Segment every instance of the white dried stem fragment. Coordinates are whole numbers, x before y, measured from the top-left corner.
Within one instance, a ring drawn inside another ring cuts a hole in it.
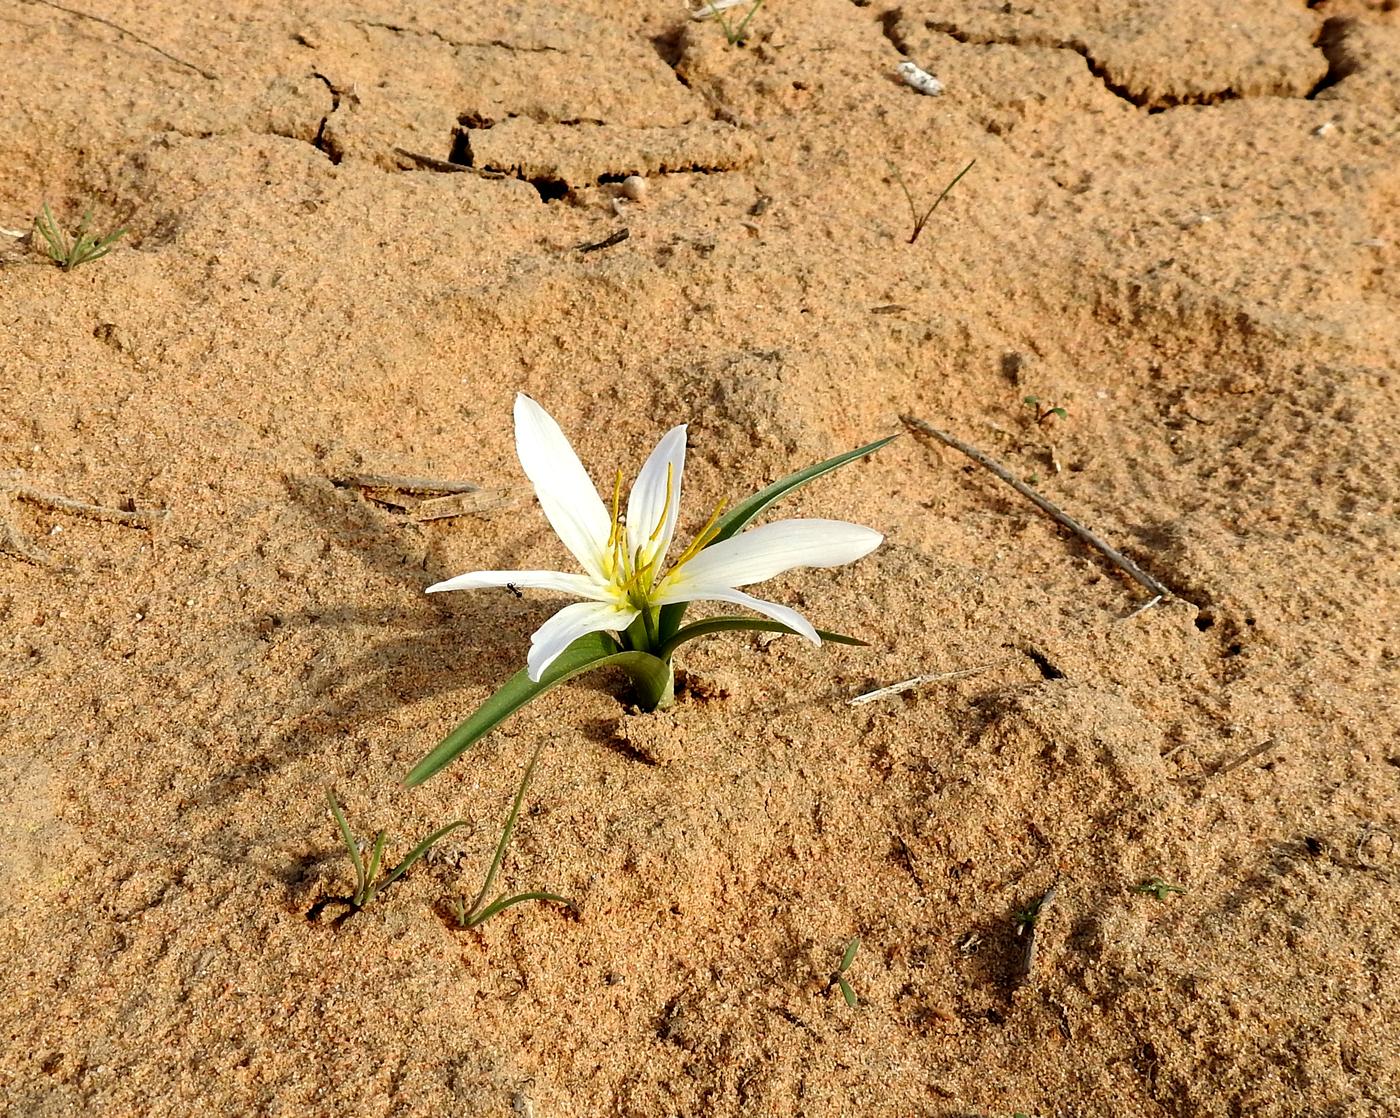
[[[905,83],[922,94],[933,96],[942,93],[944,89],[943,83],[933,75],[927,72],[910,60],[905,60],[896,65],[896,72]]]

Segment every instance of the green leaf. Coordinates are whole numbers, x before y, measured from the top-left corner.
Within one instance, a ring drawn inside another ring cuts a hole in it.
[[[838,985],[849,1008],[856,1008],[858,1004],[858,998],[848,981],[844,978],[838,978]]]
[[[529,901],[553,901],[572,908],[574,902],[560,895],[541,891],[518,894],[507,898],[498,899],[474,917],[469,917],[465,922],[466,927],[476,927],[508,908]]]
[[[853,962],[860,945],[860,941],[859,937],[854,937],[847,946],[844,953],[838,970],[843,973],[849,969]]]
[[[363,893],[367,884],[364,864],[359,852],[358,847],[347,820],[332,790],[327,788],[327,799],[356,873],[356,885],[355,896],[359,898]]]
[[[396,866],[388,873],[380,887],[381,891],[405,873],[439,841],[454,830],[468,825],[466,820],[456,820],[438,829],[424,839]]]
[[[708,546],[737,534],[775,502],[788,493],[811,481],[844,465],[870,454],[886,445],[898,436],[892,435],[831,458],[781,478],[735,506],[716,523],[714,535]],[[682,602],[666,605],[660,609],[658,627],[663,646],[668,645],[678,630],[688,604]]]
[[[526,793],[541,751],[537,748],[527,765],[494,853],[493,859],[481,889],[471,906],[469,917],[469,924],[473,923],[470,917],[476,915],[492,888],[501,867],[521,810]]]
[[[844,465],[870,454],[886,445],[898,436],[892,435],[798,471],[776,481],[734,507],[718,521],[711,544],[724,540],[738,533],[776,501],[797,488]]]
[[[746,630],[776,632],[798,635],[795,630],[782,623],[769,619],[725,615],[694,622],[678,630],[662,647],[659,652],[662,659],[669,659],[681,644],[694,639],[727,631]],[[843,645],[864,646],[868,643],[852,637],[818,628],[817,633],[825,641]]]
[[[621,650],[613,638],[604,633],[585,634],[570,645],[549,667],[538,682],[530,680],[525,669],[518,672],[460,724],[414,767],[404,780],[407,787],[417,786],[431,777],[525,704],[556,686],[587,671],[610,666],[622,667],[643,689],[653,689],[659,693],[670,676],[670,665],[647,653]]]

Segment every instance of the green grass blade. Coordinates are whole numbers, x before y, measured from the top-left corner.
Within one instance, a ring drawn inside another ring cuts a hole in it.
[[[361,896],[366,886],[365,866],[359,853],[358,848],[345,816],[332,790],[327,788],[327,799],[354,867],[357,881],[355,897]]]
[[[926,223],[941,203],[958,183],[971,169],[976,161],[975,157],[952,179],[925,213],[919,223],[921,226]]]
[[[68,254],[65,238],[59,229],[49,206],[46,202],[42,208],[42,216],[35,219],[35,227],[47,243],[47,253],[51,259],[57,263],[62,264],[66,261]]]
[[[527,789],[537,763],[540,750],[537,748],[527,765],[513,802],[510,812],[506,820],[484,883],[471,907],[471,914],[475,914],[491,890],[503,862],[504,856],[514,831]]]
[[[668,659],[682,643],[695,639],[726,631],[747,630],[786,633],[797,635],[795,630],[782,623],[769,619],[725,615],[694,622],[678,630],[659,651],[662,659]],[[817,632],[824,642],[856,646],[865,646],[867,642],[852,637],[818,628]]]
[[[762,5],[765,0],[755,0],[750,9],[743,19],[734,30],[733,35],[728,41],[733,44],[742,42],[747,27]]]
[[[738,533],[776,501],[801,486],[842,466],[874,452],[892,441],[898,435],[892,435],[798,471],[776,481],[735,506],[718,521],[711,544],[730,537]]]
[[[372,846],[371,853],[365,873],[365,886],[363,892],[356,897],[356,904],[361,907],[368,905],[376,895],[378,891],[376,881],[382,860],[384,850],[387,840],[387,833],[381,830],[377,835]]]
[[[495,915],[515,905],[531,901],[550,901],[563,904],[568,907],[573,908],[573,901],[560,895],[541,891],[518,894],[507,898],[498,899],[474,917],[468,917],[464,925],[468,927],[475,927],[485,922]]]
[[[381,886],[381,890],[394,882],[431,849],[431,847],[452,831],[468,825],[466,820],[456,820],[438,829],[424,839],[399,863],[387,875]]]
[[[405,779],[405,786],[414,787],[430,778],[521,707],[556,686],[587,671],[608,666],[621,667],[634,678],[664,681],[669,669],[666,663],[647,653],[620,650],[616,640],[603,633],[592,633],[579,638],[562,653],[543,674],[539,682],[532,682],[524,670],[517,673],[449,734],[411,770]]]

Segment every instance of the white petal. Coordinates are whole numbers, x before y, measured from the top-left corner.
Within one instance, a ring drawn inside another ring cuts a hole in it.
[[[558,612],[535,632],[527,659],[527,674],[531,680],[538,682],[545,669],[575,640],[588,633],[600,631],[622,631],[636,618],[638,611],[630,607],[598,602],[581,602],[566,607]]]
[[[643,466],[630,492],[627,510],[627,531],[629,555],[635,557],[639,549],[644,549],[643,564],[658,555],[664,555],[669,547],[677,520],[686,447],[686,425],[680,425],[671,429],[660,441]]]
[[[832,567],[852,562],[875,550],[884,537],[870,528],[846,522],[814,519],[793,519],[766,524],[707,547],[664,580],[658,600],[662,602],[690,600],[702,596],[688,592],[687,587],[737,587],[763,581],[789,570],[804,567]]]
[[[560,539],[590,575],[604,582],[602,559],[611,529],[611,517],[573,449],[553,418],[528,396],[518,393],[514,409],[517,451],[523,469],[533,485],[543,511]]]
[[[809,621],[798,612],[788,607],[752,596],[741,591],[716,587],[705,590],[685,600],[697,600],[720,601],[742,606],[769,617],[789,627],[814,644],[821,645],[821,638]]]
[[[614,600],[614,595],[589,576],[573,573],[538,570],[493,571],[470,572],[433,584],[426,589],[427,593],[495,587],[515,586],[521,588],[534,588],[559,591],[583,598],[604,601]]]

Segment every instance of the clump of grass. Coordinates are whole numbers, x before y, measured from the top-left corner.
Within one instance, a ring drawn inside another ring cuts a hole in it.
[[[44,250],[51,260],[67,272],[85,263],[96,260],[106,255],[127,230],[123,227],[100,237],[90,231],[91,210],[86,211],[72,238],[60,228],[46,202],[34,222],[35,231],[43,241]]]
[[[469,907],[461,896],[454,901],[453,912],[459,926],[469,928],[477,927],[494,916],[516,905],[530,901],[548,901],[562,904],[572,909],[574,903],[566,897],[545,891],[532,891],[501,897],[488,901],[512,837],[539,754],[537,749],[527,766],[510,811],[506,819],[489,869],[482,887]]]
[[[327,801],[355,871],[356,884],[354,893],[348,896],[329,897],[317,902],[308,913],[308,918],[313,919],[329,904],[336,903],[348,906],[348,910],[337,921],[342,920],[364,908],[426,855],[433,845],[453,831],[466,825],[466,821],[456,820],[435,831],[422,841],[401,861],[380,878],[380,874],[387,837],[386,831],[380,831],[370,846],[367,857],[362,851],[332,790],[327,789]]]
[[[929,207],[920,215],[911,191],[900,173],[891,166],[892,176],[904,192],[913,222],[913,229],[907,243],[914,244],[934,212],[960,180],[969,172],[976,161],[975,157],[953,178]]]
[[[832,973],[826,988],[828,992],[834,987],[839,988],[846,1003],[851,1008],[856,1008],[860,1001],[846,976],[852,964],[860,946],[860,939],[857,935],[847,944],[837,969]]]

